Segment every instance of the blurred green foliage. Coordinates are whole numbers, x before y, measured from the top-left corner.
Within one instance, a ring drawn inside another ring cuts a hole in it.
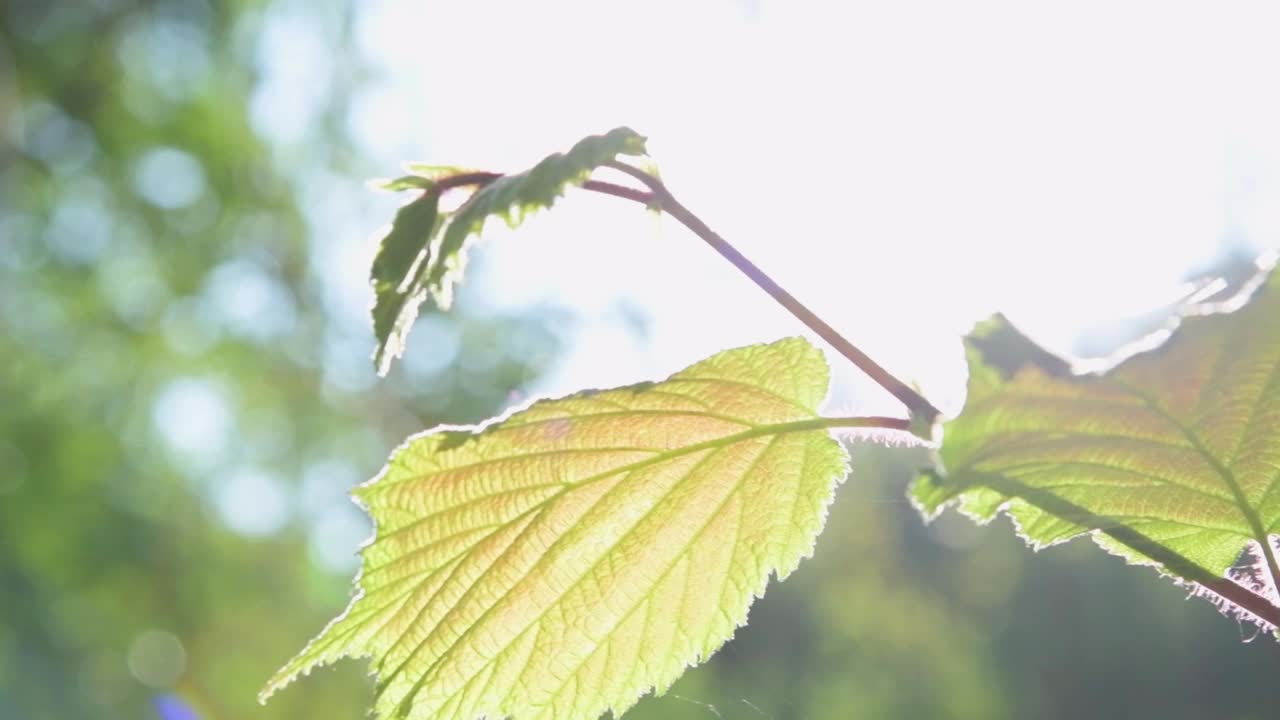
[[[469,422],[499,411],[553,363],[564,320],[534,307],[521,317],[494,315],[463,301],[457,314],[421,318],[402,366],[376,383],[369,357],[367,257],[346,249],[389,214],[395,199],[368,199],[361,179],[387,171],[356,158],[342,121],[351,89],[364,79],[347,31],[360,6],[329,2],[184,2],[10,0],[0,5],[0,719],[364,718],[372,692],[360,663],[343,663],[291,688],[260,709],[253,697],[266,678],[345,603],[356,549],[369,527],[344,493],[374,472],[405,435],[442,421]],[[1152,573],[1136,571],[1082,543],[1032,556],[1006,525],[978,530],[949,515],[926,529],[904,499],[904,485],[924,459],[911,452],[860,446],[814,559],[755,606],[750,625],[708,665],[685,676],[667,697],[645,699],[630,718],[1272,718],[1280,651],[1268,638],[1249,645],[1205,603],[1187,601]],[[308,63],[316,48],[345,62]]]
[[[266,3],[48,3],[40,1],[0,5],[0,483],[0,718],[277,717],[362,717],[368,684],[354,664],[262,711],[253,700],[258,685],[341,605],[368,522],[344,495],[351,486],[371,475],[404,436],[439,422],[476,420],[496,412],[554,356],[556,337],[534,317],[434,317],[420,331],[423,359],[375,385],[364,291],[350,304],[330,280],[338,269],[361,286],[367,267],[321,267],[326,243],[358,243],[361,237],[323,237],[310,231],[325,219],[303,211],[307,195],[343,193],[365,203],[364,173],[349,165],[334,116],[342,112],[341,78],[313,78],[330,92],[300,143],[323,148],[308,155],[266,146],[252,116],[260,37],[273,20]],[[322,43],[341,46],[343,25],[337,21]],[[343,17],[317,4],[315,15]]]

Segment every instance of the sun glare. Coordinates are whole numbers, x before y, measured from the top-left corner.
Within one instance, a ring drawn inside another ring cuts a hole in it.
[[[956,340],[973,323],[999,308],[1047,346],[1069,352],[1091,326],[1158,307],[1177,293],[1191,270],[1208,268],[1227,248],[1252,252],[1280,245],[1280,107],[1269,90],[1280,47],[1267,34],[1279,14],[1268,4],[1203,7],[1077,2],[1048,13],[1019,3],[647,2],[633,17],[591,2],[370,4],[360,17],[364,50],[386,73],[382,94],[404,99],[398,114],[355,110],[361,138],[392,138],[371,148],[383,161],[396,164],[407,140],[417,160],[515,170],[587,133],[627,123],[651,138],[649,146],[673,191],[776,279],[897,373],[951,396],[962,377]],[[546,380],[547,392],[659,375],[731,344],[758,342],[804,330],[697,240],[670,223],[659,231],[640,212],[612,198],[573,200],[575,213],[555,213],[509,237],[495,229],[478,255],[476,280],[499,306],[536,300],[573,306],[584,313],[563,372]],[[418,62],[423,28],[488,27],[487,37],[428,30],[433,57],[455,62]],[[618,329],[617,306],[638,308],[646,315],[647,336],[639,337]],[[868,389],[867,410],[893,408]]]

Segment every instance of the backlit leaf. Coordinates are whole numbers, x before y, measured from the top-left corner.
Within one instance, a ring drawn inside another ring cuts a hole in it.
[[[426,296],[427,253],[430,241],[439,226],[439,193],[429,189],[419,197],[400,208],[372,263],[371,280],[375,296],[372,312],[373,328],[378,341],[374,357],[379,373],[385,373],[392,359],[402,354],[405,336],[418,315],[419,307]]]
[[[517,226],[531,213],[539,209],[550,208],[569,185],[579,185],[588,178],[593,170],[620,155],[644,155],[645,139],[629,128],[621,127],[602,135],[589,136],[578,142],[566,153],[556,153],[545,158],[532,168],[521,173],[506,175],[478,189],[453,216],[444,231],[429,274],[428,287],[437,304],[446,309],[451,302],[453,284],[461,277],[465,266],[467,240],[480,234],[486,221],[493,216],[502,217],[511,228]]]
[[[546,400],[479,428],[441,428],[415,437],[395,452],[385,471],[355,492],[376,523],[375,538],[362,550],[363,564],[351,606],[268,683],[263,699],[311,667],[347,656],[370,656],[377,679],[376,716],[427,719],[532,718],[593,720],[609,709],[619,715],[652,687],[662,692],[689,666],[708,658],[745,622],[752,600],[763,593],[771,573],[784,578],[811,552],[836,486],[846,473],[847,457],[815,410],[827,393],[828,369],[820,351],[800,338],[722,352],[663,381]]]
[[[968,338],[969,388],[965,411],[945,426],[939,469],[918,479],[911,492],[914,499],[929,516],[951,503],[981,521],[1007,511],[1028,543],[1039,548],[1089,532],[1102,546],[1136,563],[1149,564],[1211,592],[1221,607],[1269,628],[1277,619],[1275,534],[1280,531],[1280,281],[1274,272],[1244,306],[1232,312],[1202,310],[1182,319],[1176,331],[1159,346],[1131,356],[1102,373],[1072,375],[1069,364],[1034,345],[999,317],[982,325]],[[1253,566],[1231,569],[1246,550]]]
[[[373,359],[380,375],[386,373],[393,358],[401,356],[406,337],[422,303],[429,295],[442,310],[451,305],[453,285],[463,276],[468,242],[481,233],[487,218],[497,215],[514,228],[531,212],[552,206],[568,186],[581,185],[596,168],[622,155],[643,155],[645,138],[622,126],[602,135],[588,136],[574,145],[567,153],[553,153],[525,172],[501,176],[452,167],[412,164],[407,167],[412,174],[374,183],[376,187],[393,191],[424,190],[422,196],[400,209],[370,272],[375,298],[372,314],[377,345]],[[469,199],[454,213],[439,213],[439,196],[448,187],[477,187]],[[458,184],[465,175],[467,183]]]

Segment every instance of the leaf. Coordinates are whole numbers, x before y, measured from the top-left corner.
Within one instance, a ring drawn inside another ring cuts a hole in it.
[[[945,425],[938,470],[918,478],[910,494],[929,517],[951,503],[981,522],[1006,511],[1030,546],[1040,548],[1089,532],[1101,546],[1135,563],[1152,565],[1212,592],[1230,611],[1270,628],[1280,616],[1274,587],[1280,578],[1271,541],[1280,528],[1280,282],[1275,271],[1243,307],[1231,313],[1205,311],[1186,317],[1162,345],[1131,356],[1099,374],[1072,375],[1069,364],[1034,345],[999,316],[978,327],[967,340],[970,375],[967,405],[959,417]],[[1229,570],[1246,549],[1264,572]]]
[[[629,128],[618,127],[603,135],[592,135],[578,142],[566,153],[554,153],[527,171],[501,177],[479,189],[453,216],[437,249],[428,280],[428,288],[440,308],[447,308],[451,302],[453,285],[460,279],[465,267],[467,240],[481,234],[485,222],[492,216],[501,216],[511,228],[519,225],[529,214],[539,209],[551,207],[567,186],[582,184],[597,167],[615,159],[619,154],[643,156],[645,139]]]
[[[751,601],[764,592],[770,572],[785,578],[812,549],[836,485],[847,472],[847,455],[815,410],[827,393],[828,369],[820,351],[800,338],[722,352],[661,382],[544,400],[494,423],[472,429],[440,428],[412,438],[395,452],[386,470],[354,493],[376,522],[375,538],[362,550],[363,566],[351,605],[268,683],[262,700],[311,668],[347,656],[371,656],[377,681],[376,716],[419,719],[528,718],[593,719],[610,709],[617,717],[653,686],[661,693],[689,666],[710,657],[745,622]]]
[[[501,176],[451,167],[409,164],[411,175],[375,182],[376,187],[395,191],[416,189],[425,190],[423,196],[400,209],[372,267],[371,280],[376,295],[372,312],[377,345],[373,356],[379,375],[385,375],[393,358],[401,356],[405,341],[422,303],[429,295],[442,310],[451,305],[453,285],[463,276],[468,240],[480,234],[487,219],[497,214],[514,227],[534,210],[551,207],[569,185],[581,185],[594,169],[621,155],[643,155],[645,138],[622,126],[602,135],[588,136],[574,145],[567,153],[554,153],[523,173]],[[438,213],[439,195],[465,176],[469,179],[465,186],[481,185],[453,215]]]
[[[429,190],[398,210],[388,235],[384,238],[372,263],[370,280],[376,297],[371,312],[375,336],[378,340],[374,360],[379,373],[385,375],[392,358],[402,355],[405,338],[418,313],[420,304],[426,297],[427,248],[439,224],[439,192]]]

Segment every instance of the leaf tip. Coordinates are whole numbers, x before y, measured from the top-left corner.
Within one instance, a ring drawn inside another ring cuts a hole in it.
[[[620,140],[618,153],[635,156],[643,156],[647,155],[646,145],[648,138],[628,126],[620,126],[608,132],[605,136]]]
[[[387,350],[386,344],[380,344],[376,347],[372,358],[376,375],[381,378],[388,374],[394,353]]]
[[[259,705],[266,705],[267,701],[276,693],[292,683],[304,669],[295,667],[296,658],[279,669],[258,692],[256,698]]]
[[[908,499],[927,524],[936,518],[945,507],[947,502],[953,497],[953,492],[947,489],[942,473],[936,468],[922,468],[908,488]]]

